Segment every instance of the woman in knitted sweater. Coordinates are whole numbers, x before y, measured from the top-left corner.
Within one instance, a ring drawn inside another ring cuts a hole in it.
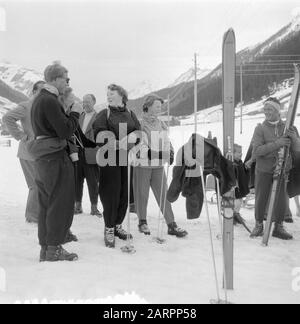
[[[145,133],[147,143],[143,143],[147,151],[146,158],[146,162],[134,168],[134,178],[133,180],[135,203],[139,220],[139,230],[146,235],[150,235],[150,231],[147,224],[147,208],[149,197],[150,186],[160,207],[168,226],[168,234],[178,237],[184,237],[189,233],[178,227],[176,223],[170,202],[165,199],[165,190],[167,190],[167,180],[164,168],[165,163],[172,164],[174,159],[174,152],[168,136],[167,127],[163,122],[159,120],[158,116],[161,112],[163,99],[155,95],[151,95],[147,97],[143,106],[143,114],[141,124],[141,130]],[[163,193],[161,196],[161,190]]]

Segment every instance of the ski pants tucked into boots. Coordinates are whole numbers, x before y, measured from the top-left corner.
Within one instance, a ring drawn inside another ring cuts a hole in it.
[[[266,214],[267,214],[267,210],[272,189],[273,179],[273,174],[263,173],[256,170],[255,187],[255,217],[257,222],[261,223],[263,222]],[[279,224],[283,222],[288,207],[287,203],[286,182],[287,181],[283,180],[277,196],[274,211],[274,216],[273,221]]]
[[[134,177],[133,181],[134,193],[135,202],[138,216],[140,221],[147,221],[147,209],[149,197],[150,187],[153,192],[158,205],[160,204],[162,184],[163,184],[163,192],[161,204],[161,211],[163,214],[164,205],[165,203],[165,211],[164,215],[167,225],[175,221],[174,216],[170,202],[167,199],[165,202],[165,190],[167,190],[167,180],[164,168],[148,168],[134,167]]]
[[[100,167],[100,172],[99,193],[103,208],[103,212],[105,224],[106,227],[111,228],[122,224],[126,215],[128,204],[128,168],[123,166],[108,166],[104,167]]]
[[[73,221],[75,197],[75,189],[74,168],[70,159],[66,152],[63,157],[50,160],[40,160],[36,161],[36,183],[38,187],[39,216],[38,229],[39,241],[40,245],[55,246],[61,245],[65,241],[66,235],[71,226]]]
[[[39,209],[38,200],[38,188],[35,182],[35,162],[22,159],[20,159],[20,163],[24,174],[27,185],[29,190],[28,195],[26,208],[25,217],[28,222],[38,222],[38,213]]]

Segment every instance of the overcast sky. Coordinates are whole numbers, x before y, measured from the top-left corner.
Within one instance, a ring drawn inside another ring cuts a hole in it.
[[[55,60],[59,60],[68,68],[72,86],[79,97],[88,92],[95,93],[99,102],[105,101],[106,86],[112,82],[121,84],[130,91],[143,80],[149,81],[155,86],[166,86],[193,65],[193,52],[199,53],[199,67],[204,68],[214,68],[221,60],[221,45],[223,34],[229,27],[233,27],[236,33],[238,50],[264,40],[291,21],[293,10],[300,6],[299,0],[264,1],[254,0],[225,1],[151,0],[69,1],[0,1],[0,5],[6,12],[6,27],[0,21],[0,28],[7,30],[0,32],[0,58],[42,72],[45,66]]]

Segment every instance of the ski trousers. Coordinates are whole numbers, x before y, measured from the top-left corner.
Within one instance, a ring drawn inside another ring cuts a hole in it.
[[[88,188],[90,201],[92,205],[97,205],[98,201],[99,185],[99,166],[97,165],[87,164],[85,160],[84,152],[81,148],[79,151],[79,160],[76,164],[75,173],[76,171],[76,202],[82,202],[84,182],[85,178],[87,183]]]
[[[56,246],[61,245],[64,241],[73,221],[75,197],[75,190],[74,167],[66,151],[63,156],[55,159],[39,160],[35,162],[36,168],[36,182],[38,189],[39,217],[38,226],[39,245]]]
[[[105,226],[109,228],[113,228],[117,225],[121,225],[125,218],[128,205],[128,168],[125,166],[107,166],[103,167],[100,167],[99,195],[103,206],[103,211]]]
[[[35,165],[33,161],[23,160],[25,159],[20,159],[20,163],[24,174],[27,185],[29,190],[28,195],[25,214],[25,217],[28,222],[33,222],[37,223],[38,221],[38,213],[39,209],[38,200],[38,190],[37,186],[35,182]]]
[[[147,220],[147,209],[149,197],[150,187],[152,190],[158,205],[160,205],[161,191],[163,185],[163,192],[161,204],[161,211],[163,214],[164,204],[165,203],[165,211],[164,215],[167,225],[175,221],[174,216],[172,209],[171,204],[168,200],[165,201],[165,190],[167,190],[167,180],[164,168],[147,168],[135,167],[133,174],[134,174],[133,181],[134,195],[136,208],[137,212],[140,222]]]
[[[267,210],[270,197],[272,189],[273,181],[273,176],[272,174],[256,171],[255,184],[255,217],[257,221],[261,223],[264,221]],[[273,221],[279,224],[283,222],[285,216],[288,209],[287,197],[286,186],[286,181],[282,181],[277,197],[276,201],[276,205],[274,211],[274,216]]]

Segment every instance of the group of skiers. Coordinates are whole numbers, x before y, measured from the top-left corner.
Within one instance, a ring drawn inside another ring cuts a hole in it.
[[[134,132],[144,130],[149,136],[154,132],[166,134],[166,125],[158,119],[163,101],[160,97],[153,95],[148,97],[143,107],[143,116],[140,123],[134,112],[129,110],[126,106],[128,99],[127,92],[120,86],[113,84],[108,87],[107,95],[108,107],[97,114],[94,108],[97,99],[91,94],[83,96],[83,106],[76,99],[70,87],[67,69],[59,64],[54,64],[47,67],[44,72],[45,81],[39,81],[33,86],[32,96],[28,102],[20,104],[5,115],[3,121],[11,135],[20,142],[18,155],[30,190],[26,210],[26,218],[28,222],[38,222],[38,235],[41,248],[40,261],[78,260],[78,256],[65,250],[61,245],[78,239],[71,231],[74,214],[82,214],[82,191],[84,178],[87,181],[91,203],[91,214],[101,217],[97,204],[99,194],[102,203],[105,227],[104,238],[106,247],[115,248],[115,237],[125,240],[133,236],[122,228],[128,205],[128,181],[132,183],[130,197],[135,204],[140,221],[138,226],[141,233],[151,235],[147,223],[147,204],[151,187],[167,222],[169,235],[184,237],[189,233],[177,226],[171,205],[167,200],[162,199],[160,194],[167,186],[167,180],[164,171],[164,163],[173,156],[171,143],[166,137],[164,143],[169,143],[169,147],[165,148],[168,152],[150,150],[147,146],[144,150],[144,158],[149,161],[143,167],[135,168],[132,178],[128,179],[127,155],[130,148],[130,139]],[[116,153],[115,163],[98,166],[96,159],[97,151],[105,145],[109,147],[111,152]],[[20,120],[22,128],[17,125]],[[122,161],[125,152],[125,161]],[[158,160],[157,164],[151,161]]]
[[[132,110],[127,108],[128,94],[120,85],[110,84],[107,90],[108,107],[98,113],[94,110],[96,99],[94,95],[86,94],[80,104],[69,86],[68,70],[57,62],[47,67],[44,72],[45,81],[39,81],[34,86],[30,100],[9,111],[3,118],[3,122],[12,136],[20,142],[18,155],[29,189],[26,211],[27,222],[38,222],[38,235],[41,248],[40,261],[78,260],[77,254],[68,252],[62,247],[66,242],[77,241],[77,237],[71,232],[74,214],[82,214],[83,182],[87,180],[91,205],[91,214],[102,218],[102,214],[98,209],[98,194],[102,204],[105,227],[104,234],[104,242],[107,247],[114,248],[116,238],[123,240],[132,239],[132,235],[124,230],[122,226],[128,207],[129,194],[131,209],[137,213],[139,220],[138,228],[140,232],[146,235],[151,235],[147,220],[147,205],[151,188],[168,227],[168,234],[181,238],[187,236],[187,232],[177,226],[171,204],[166,198],[165,193],[168,187],[164,166],[174,164],[174,150],[168,136],[168,126],[158,118],[162,111],[163,99],[154,94],[147,96],[142,107],[142,116],[140,121]],[[263,223],[272,185],[273,175],[279,148],[290,144],[295,151],[300,151],[300,140],[296,129],[289,129],[287,136],[283,134],[285,125],[280,116],[280,102],[272,97],[265,102],[264,110],[266,117],[265,122],[256,128],[252,143],[251,156],[245,165],[242,161],[242,148],[236,144],[234,155],[238,186],[236,190],[235,216],[239,216],[242,200],[249,192],[249,181],[248,172],[255,163],[255,184],[256,206],[255,211],[256,225],[250,237],[262,236],[264,230]],[[287,240],[293,238],[282,226],[286,214],[289,208],[285,181],[278,196],[279,205],[276,211],[274,237]],[[135,154],[146,163],[132,167],[135,163],[131,153],[136,146],[140,148]],[[137,131],[142,131],[144,135],[139,137]],[[236,217],[236,222],[240,221],[241,217]],[[17,124],[21,122],[22,128]]]

